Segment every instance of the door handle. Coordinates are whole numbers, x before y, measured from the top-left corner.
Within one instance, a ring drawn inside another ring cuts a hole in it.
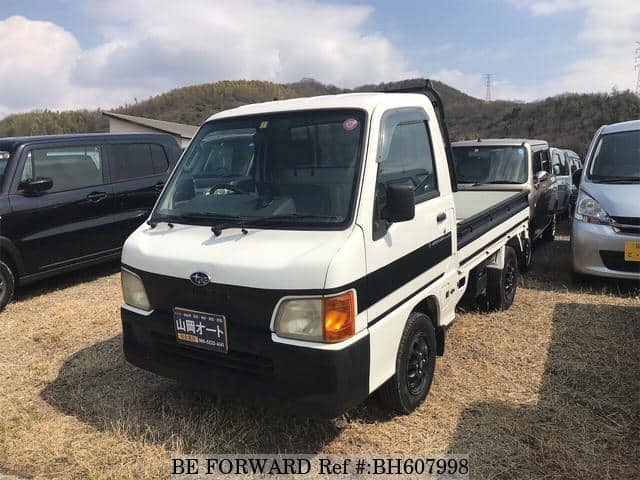
[[[107,198],[107,193],[103,192],[93,192],[89,194],[88,194],[86,198],[89,201],[94,203],[98,203],[106,198]]]
[[[437,223],[441,223],[446,220],[447,216],[445,212],[440,212],[442,213],[438,214],[436,218],[437,222]]]
[[[164,186],[164,182],[158,182],[158,183],[154,185],[154,189],[158,191],[160,191],[162,190]]]

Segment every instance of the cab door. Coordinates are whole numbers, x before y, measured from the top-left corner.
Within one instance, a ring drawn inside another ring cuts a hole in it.
[[[412,107],[389,110],[381,118],[381,137],[377,158],[375,187],[374,212],[371,235],[367,240],[367,267],[373,315],[380,310],[384,311],[403,298],[444,274],[453,251],[453,240],[452,229],[456,225],[455,213],[449,185],[441,186],[438,181],[438,172],[427,113],[422,109]],[[396,183],[410,185],[415,191],[415,216],[412,220],[390,224],[382,218],[387,202],[387,186]],[[445,164],[443,170],[445,179],[448,175]]]
[[[11,230],[24,260],[25,273],[29,275],[61,268],[112,253],[110,241],[110,222],[109,215],[113,201],[113,192],[106,183],[102,151],[99,145],[84,145],[62,146],[53,144],[28,147],[23,151],[19,176],[20,180],[13,188],[9,196],[12,212],[2,226]],[[49,177],[52,181],[52,188],[39,194],[29,194],[20,186],[22,182],[37,177]]]

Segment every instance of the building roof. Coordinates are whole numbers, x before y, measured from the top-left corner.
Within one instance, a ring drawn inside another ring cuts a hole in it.
[[[547,141],[534,139],[514,138],[499,138],[490,139],[480,138],[482,139],[459,141],[451,143],[453,147],[460,146],[464,147],[479,146],[513,146],[525,144],[534,145],[548,145]]]
[[[220,112],[211,116],[208,120],[239,116],[298,110],[347,108],[362,109],[370,113],[378,106],[400,107],[422,105],[429,102],[424,95],[416,93],[377,93],[351,93],[291,99],[249,104]]]
[[[183,138],[192,139],[199,127],[190,125],[153,119],[122,114],[111,112],[102,112],[105,116],[118,119],[156,130],[166,133],[177,135]]]

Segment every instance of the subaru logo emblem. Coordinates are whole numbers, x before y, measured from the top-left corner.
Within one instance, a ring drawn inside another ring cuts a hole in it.
[[[200,272],[194,272],[190,277],[191,282],[195,285],[198,286],[204,286],[210,283],[210,279],[208,275],[206,273]]]

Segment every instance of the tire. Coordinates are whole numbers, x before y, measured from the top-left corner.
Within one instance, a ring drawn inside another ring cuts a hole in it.
[[[551,222],[544,231],[542,235],[542,239],[549,242],[553,241],[555,239],[557,216],[558,215],[554,214]]]
[[[506,310],[511,306],[514,300],[517,288],[518,274],[518,262],[516,253],[514,248],[507,246],[505,252],[505,259],[503,269],[488,269],[487,276],[487,285],[486,289],[488,305],[491,310]]]
[[[7,264],[1,261],[0,262],[0,312],[7,305],[12,298],[14,293],[15,285],[15,278],[13,273]]]
[[[435,330],[431,319],[423,313],[414,312],[410,315],[402,335],[396,360],[396,373],[380,388],[378,397],[383,407],[393,412],[406,415],[412,412],[424,401],[431,387],[435,368],[437,348]]]
[[[529,238],[523,239],[524,246],[523,250],[518,257],[518,267],[520,272],[526,272],[530,271],[532,266],[534,253],[533,244],[530,236]]]

